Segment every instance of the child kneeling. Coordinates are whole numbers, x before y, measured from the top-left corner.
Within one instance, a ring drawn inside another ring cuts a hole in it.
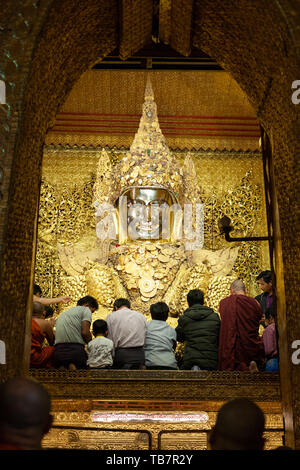
[[[88,343],[87,350],[88,356],[87,365],[91,368],[99,368],[103,369],[111,368],[113,363],[114,349],[113,342],[107,338],[108,332],[107,322],[99,319],[93,323],[93,334],[95,338]]]

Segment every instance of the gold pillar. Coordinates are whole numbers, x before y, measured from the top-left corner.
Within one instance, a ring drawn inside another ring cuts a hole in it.
[[[274,248],[274,260],[276,276],[277,323],[279,334],[278,344],[279,350],[279,363],[282,405],[284,419],[285,435],[285,444],[293,448],[299,448],[299,418],[297,418],[297,409],[296,405],[299,395],[299,389],[293,388],[293,382],[298,372],[297,366],[293,365],[291,359],[292,330],[296,333],[295,325],[293,325],[293,319],[288,315],[287,311],[284,272],[282,237],[278,202],[277,197],[277,189],[275,181],[273,162],[271,162],[271,188],[273,203],[273,226]]]

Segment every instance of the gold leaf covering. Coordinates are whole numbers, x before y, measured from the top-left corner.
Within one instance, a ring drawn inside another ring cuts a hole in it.
[[[168,321],[175,327],[177,322],[176,316],[183,313],[187,306],[186,295],[191,288],[201,288],[206,293],[206,303],[217,311],[219,301],[228,294],[231,280],[238,277],[244,280],[250,294],[257,294],[255,280],[256,273],[269,266],[267,249],[256,243],[247,243],[228,245],[219,234],[218,221],[225,214],[231,218],[237,236],[261,234],[266,228],[261,161],[259,154],[228,152],[170,152],[160,128],[151,84],[148,80],[139,128],[129,150],[82,148],[46,148],[45,153],[39,217],[39,234],[36,269],[36,280],[41,286],[45,295],[71,295],[74,301],[87,293],[96,296],[101,307],[97,315],[103,317],[111,310],[114,299],[118,297],[130,298],[133,307],[149,317],[150,304],[164,299],[169,305],[171,315]],[[204,202],[204,246],[202,250],[186,251],[184,240],[177,242],[148,241],[126,242],[119,246],[112,240],[99,241],[96,236],[95,203],[114,203],[124,190],[134,185],[145,186],[150,184],[169,189],[176,197],[180,204]],[[71,184],[66,182],[64,168],[67,163]]]

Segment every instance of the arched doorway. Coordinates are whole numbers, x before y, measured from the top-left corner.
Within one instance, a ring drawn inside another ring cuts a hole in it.
[[[43,23],[38,35],[31,38],[34,48],[32,58],[28,60],[25,93],[18,104],[19,118],[17,132],[12,128],[9,144],[10,157],[7,161],[5,188],[7,201],[2,223],[1,304],[1,326],[7,347],[8,364],[1,369],[5,376],[26,370],[27,365],[23,363],[24,348],[28,341],[28,329],[24,311],[28,302],[32,277],[34,231],[40,180],[42,150],[46,131],[73,85],[83,72],[118,45],[125,56],[139,46],[138,41],[149,39],[149,7],[152,15],[152,2],[144,1],[140,11],[131,5],[126,9],[126,3],[94,0],[83,6],[79,2],[55,1],[49,4],[39,24]],[[279,305],[279,325],[283,370],[281,381],[287,433],[290,444],[294,443],[293,428],[299,440],[299,424],[295,417],[299,404],[299,374],[297,368],[291,361],[291,343],[300,337],[299,324],[296,317],[298,280],[294,272],[299,252],[294,238],[297,195],[296,183],[299,127],[297,106],[291,102],[291,86],[299,74],[299,52],[295,19],[299,13],[292,2],[276,2],[276,8],[270,10],[268,2],[255,1],[245,7],[237,1],[228,4],[206,1],[188,2],[177,28],[175,24],[182,12],[175,1],[169,17],[171,44],[184,44],[183,53],[188,53],[190,43],[201,48],[228,70],[246,93],[271,141],[273,157],[274,184],[273,189],[277,194],[274,234],[277,258],[276,263]],[[141,29],[134,32],[128,24],[138,23],[142,16],[146,18]],[[15,337],[15,331],[19,331],[20,337]]]

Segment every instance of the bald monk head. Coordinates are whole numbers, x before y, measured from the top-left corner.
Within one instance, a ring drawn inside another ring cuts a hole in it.
[[[242,280],[236,280],[231,283],[230,288],[231,295],[237,294],[236,295],[242,294],[245,295],[246,293],[246,288]]]
[[[51,402],[49,394],[43,386],[36,381],[22,377],[14,377],[0,385],[0,441],[17,447],[26,450],[36,450],[41,449],[41,442],[43,437],[49,430],[52,424],[53,418],[50,412]]]
[[[46,313],[45,310],[45,306],[41,303],[37,301],[34,301],[32,305],[32,315],[33,317],[44,318]]]
[[[264,412],[253,402],[247,399],[234,399],[227,403],[220,408],[215,425],[210,435],[209,442],[212,450],[263,450],[265,441],[263,435],[265,424]]]

